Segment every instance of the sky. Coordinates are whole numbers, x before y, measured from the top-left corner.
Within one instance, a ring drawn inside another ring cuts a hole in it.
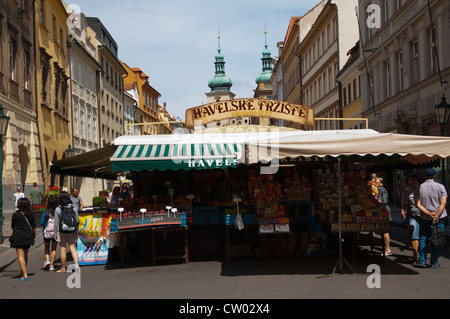
[[[256,86],[255,79],[262,71],[262,54],[265,42],[264,30],[266,29],[269,49],[274,56],[278,54],[277,43],[284,40],[291,16],[302,16],[317,4],[320,0],[226,0],[220,1],[188,0],[65,0],[67,5],[77,4],[86,17],[98,17],[118,44],[120,59],[131,67],[138,67],[149,76],[149,84],[161,94],[159,104],[166,103],[168,112],[173,116],[185,119],[185,111],[189,108],[206,104],[206,93],[211,91],[207,83],[214,75],[214,59],[217,52],[217,36],[220,29],[222,53],[225,59],[225,73],[234,82],[231,91],[236,94],[236,98],[252,98]]]

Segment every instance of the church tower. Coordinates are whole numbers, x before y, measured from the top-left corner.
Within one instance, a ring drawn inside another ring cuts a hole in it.
[[[207,100],[207,104],[219,101],[234,99],[235,95],[230,89],[232,85],[232,80],[225,75],[225,64],[224,57],[221,53],[220,40],[220,32],[218,38],[218,52],[215,58],[215,76],[209,80],[208,85],[212,91],[207,93],[206,92]]]
[[[254,91],[254,98],[268,99],[272,99],[273,95],[271,79],[273,67],[272,66],[272,62],[271,53],[268,49],[267,35],[267,31],[265,29],[265,48],[262,54],[262,73],[256,77],[255,81],[258,87]]]

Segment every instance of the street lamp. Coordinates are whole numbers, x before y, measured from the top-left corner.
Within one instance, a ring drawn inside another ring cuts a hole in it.
[[[445,93],[441,99],[441,103],[435,106],[436,116],[437,116],[437,120],[441,127],[441,136],[445,136],[445,127],[448,122],[449,122],[450,116],[450,105],[447,103]],[[442,184],[446,187],[447,187],[446,182],[446,160],[444,157],[442,160]]]
[[[4,114],[4,110],[2,104],[0,104],[0,244],[3,243],[3,235],[2,231],[3,225],[3,199],[2,186],[2,182],[3,156],[3,138],[6,134],[10,118],[6,115]]]
[[[70,143],[68,149],[67,148],[64,152],[66,158],[72,157],[75,153],[75,150],[71,148],[71,147]]]
[[[441,101],[441,103],[435,106],[436,114],[439,125],[440,123],[441,129],[441,136],[445,136],[445,127],[449,120],[450,116],[450,106],[447,102],[444,94]]]

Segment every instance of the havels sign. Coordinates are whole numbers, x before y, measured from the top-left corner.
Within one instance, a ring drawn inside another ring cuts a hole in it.
[[[186,128],[190,129],[194,128],[194,121],[200,121],[204,124],[236,117],[264,117],[293,122],[307,126],[314,126],[314,110],[308,107],[274,100],[254,99],[236,99],[216,102],[188,109],[186,112]]]

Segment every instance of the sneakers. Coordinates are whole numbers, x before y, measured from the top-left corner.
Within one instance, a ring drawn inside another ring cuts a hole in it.
[[[49,261],[45,261],[44,264],[43,270],[44,269],[46,271],[48,271],[50,269],[50,265],[51,266]]]
[[[53,271],[55,271],[56,270],[54,266],[52,265],[50,265],[50,269],[48,270]]]
[[[423,263],[419,262],[415,262],[414,264],[413,262],[413,266],[419,268],[426,268],[427,266]],[[429,268],[431,269],[435,269],[442,268],[442,265],[440,263],[436,263],[432,265],[431,264]]]
[[[414,262],[413,265],[413,267],[420,268],[426,268],[426,265],[424,263],[418,262]]]
[[[442,265],[440,263],[436,263],[430,266],[431,269],[435,269],[442,268]]]

